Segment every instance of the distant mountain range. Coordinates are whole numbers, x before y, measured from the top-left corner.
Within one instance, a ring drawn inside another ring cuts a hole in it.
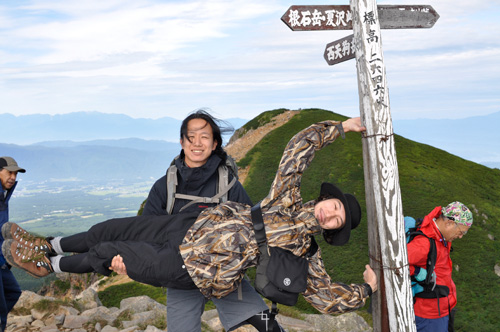
[[[22,176],[22,181],[33,181],[37,183],[51,179],[76,179],[86,181],[98,181],[120,179],[160,178],[165,173],[166,169],[174,157],[179,153],[181,148],[179,142],[181,120],[168,117],[157,119],[135,119],[125,115],[94,112],[77,112],[60,115],[34,115],[16,116],[9,114],[0,114],[0,122],[2,126],[2,134],[0,142],[0,156],[6,155],[14,157],[28,172]],[[242,126],[248,120],[240,119],[223,119],[236,129]],[[226,135],[222,138],[227,143],[231,135]]]
[[[2,126],[2,137],[0,143],[0,155],[11,155],[31,171],[22,178],[56,177],[61,178],[74,177],[99,180],[117,177],[126,178],[132,174],[157,177],[163,173],[173,157],[180,152],[179,129],[182,121],[168,117],[158,119],[132,118],[125,115],[94,112],[77,112],[61,115],[47,115],[41,114],[18,116],[10,114],[0,114],[0,122]],[[500,131],[497,127],[500,123],[500,112],[487,115],[454,120],[448,119],[433,120],[425,119],[393,121],[394,131],[401,136],[442,149],[460,157],[494,168],[500,168]],[[246,123],[244,118],[223,119],[237,129]],[[225,135],[224,140],[226,144],[229,140],[230,135]]]
[[[493,168],[500,168],[500,112],[496,112],[485,116],[476,116],[463,119],[434,119],[396,120],[393,124],[395,133],[412,140],[439,148],[455,155],[487,166]]]
[[[97,112],[75,112],[66,114],[55,115],[39,114],[16,116],[6,113],[0,115],[0,123],[2,127],[1,143],[8,143],[24,145],[47,141],[80,141],[137,138],[145,140],[161,140],[171,142],[179,142],[179,131],[182,120],[166,117],[156,119],[134,118],[121,114],[109,114]],[[247,123],[247,120],[235,118],[233,119],[223,119],[236,129]],[[230,137],[223,137],[226,142]]]
[[[123,139],[119,140],[106,140],[82,142],[62,141],[42,143],[24,146],[9,144],[0,144],[0,154],[13,156],[23,168],[28,171],[22,175],[22,181],[42,182],[52,179],[76,179],[86,181],[102,181],[119,179],[160,178],[165,172],[172,159],[181,151],[179,143],[160,141],[149,141],[138,139]]]

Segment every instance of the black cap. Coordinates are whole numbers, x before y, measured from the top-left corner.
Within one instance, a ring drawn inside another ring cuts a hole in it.
[[[321,184],[320,196],[329,196],[332,198],[336,198],[340,200],[344,206],[345,212],[345,225],[341,229],[323,230],[323,235],[327,243],[337,246],[345,245],[349,240],[351,230],[356,228],[360,224],[361,218],[361,208],[355,196],[349,194],[345,194],[336,186],[334,184],[325,182]]]

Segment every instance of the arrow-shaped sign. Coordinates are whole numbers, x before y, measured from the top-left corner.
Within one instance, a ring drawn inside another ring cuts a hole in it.
[[[325,59],[329,65],[333,65],[355,58],[355,49],[353,41],[353,35],[351,35],[327,44],[325,49],[324,56]]]
[[[291,30],[296,31],[327,30],[352,30],[352,13],[349,5],[298,5],[290,7],[281,19]],[[430,5],[377,5],[380,28],[385,29],[429,28],[433,26],[439,17],[436,11]]]

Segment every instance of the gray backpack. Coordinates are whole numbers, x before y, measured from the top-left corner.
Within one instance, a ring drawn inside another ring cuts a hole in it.
[[[173,209],[176,198],[190,200],[190,202],[182,207],[179,212],[192,205],[198,203],[212,203],[219,204],[227,201],[228,196],[228,192],[236,182],[238,179],[238,169],[235,161],[231,156],[227,155],[225,164],[220,165],[218,169],[218,180],[217,193],[212,197],[204,197],[192,195],[180,194],[176,192],[177,184],[178,186],[177,177],[177,168],[175,165],[175,160],[179,158],[179,156],[175,157],[167,171],[166,175],[167,189],[167,197],[166,210],[168,214],[172,214]],[[229,182],[229,169],[233,174],[233,178],[231,182]]]

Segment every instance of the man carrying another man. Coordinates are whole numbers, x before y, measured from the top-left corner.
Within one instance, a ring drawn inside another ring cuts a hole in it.
[[[18,300],[21,294],[21,290],[14,276],[10,270],[10,265],[8,265],[3,255],[0,252],[0,331],[3,332],[6,326],[7,316]],[[25,173],[25,169],[21,168],[13,158],[5,156],[0,158],[0,180],[1,184],[0,189],[0,227],[6,223],[9,219],[8,203],[17,184],[17,176],[18,172]],[[0,235],[0,245],[3,244],[4,239]]]

